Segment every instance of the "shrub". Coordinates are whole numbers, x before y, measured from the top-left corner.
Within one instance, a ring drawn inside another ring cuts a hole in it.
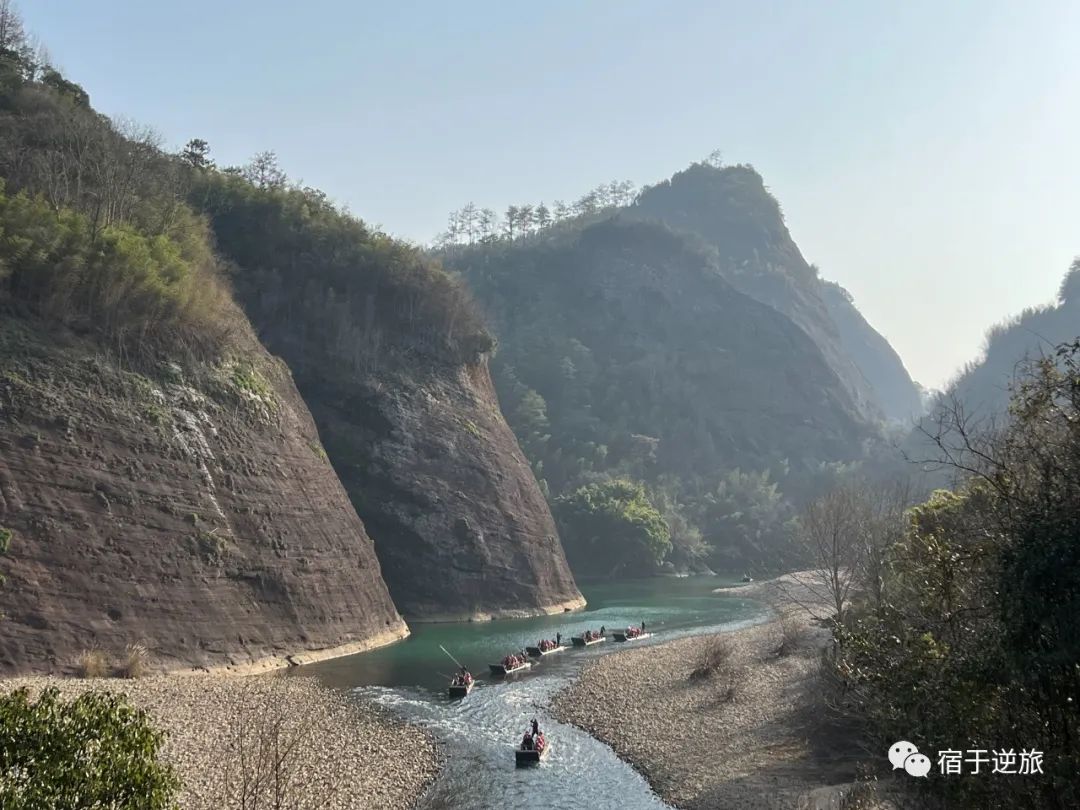
[[[734,699],[741,683],[742,668],[736,662],[735,647],[729,639],[723,636],[714,636],[706,641],[700,653],[697,664],[690,673],[689,678],[691,682],[713,681],[721,689],[720,698],[722,702],[728,702]]]
[[[90,219],[70,209],[53,210],[45,200],[22,192],[11,195],[0,185],[0,306],[7,300],[70,327],[90,331],[133,353],[147,353],[162,345],[186,347],[199,353],[215,354],[230,337],[228,297],[209,248],[205,227],[192,217],[192,233],[175,238],[162,234],[149,236],[130,225],[118,223],[96,231]]]
[[[117,666],[115,674],[119,677],[133,679],[145,676],[148,670],[148,651],[145,645],[138,643],[127,645],[124,656]]]
[[[780,658],[789,656],[803,648],[807,640],[803,625],[796,619],[789,615],[785,615],[777,622],[778,636],[777,645],[773,652],[774,657]]]
[[[110,675],[111,663],[106,653],[100,649],[94,648],[81,652],[76,661],[76,666],[79,678],[102,678]]]
[[[35,702],[25,687],[0,697],[0,805],[7,810],[88,810],[92,808],[137,808],[141,810],[172,808],[179,783],[171,768],[157,758],[165,737],[153,727],[144,711],[131,707],[122,696],[90,691],[67,703],[61,699],[55,687],[44,690]]]

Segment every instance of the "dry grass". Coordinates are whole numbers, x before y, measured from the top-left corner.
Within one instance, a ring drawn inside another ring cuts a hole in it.
[[[777,643],[772,655],[777,658],[787,657],[806,648],[808,641],[805,625],[801,623],[794,617],[790,615],[785,615],[776,622],[777,633]]]
[[[718,687],[718,702],[729,702],[735,699],[743,680],[744,670],[736,659],[736,648],[730,639],[724,636],[715,636],[705,641],[696,665],[689,675],[689,681],[697,683],[709,681]]]
[[[118,677],[129,679],[135,679],[143,677],[149,673],[149,654],[146,646],[140,643],[127,645],[123,658],[118,662],[114,674]]]
[[[97,648],[93,648],[83,651],[77,658],[75,664],[78,677],[83,678],[101,678],[106,677],[110,674],[111,664],[109,657],[105,652]]]

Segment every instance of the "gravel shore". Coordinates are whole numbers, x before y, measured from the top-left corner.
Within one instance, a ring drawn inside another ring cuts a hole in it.
[[[812,601],[797,574],[737,589],[737,594],[769,603],[778,616],[773,622],[721,635],[731,644],[728,672],[696,682],[689,676],[714,636],[700,636],[608,655],[589,663],[575,682],[554,698],[554,716],[580,727],[607,744],[644,775],[664,801],[691,810],[836,807],[838,789],[827,787],[852,781],[852,762],[831,756],[814,737],[813,697],[820,650],[829,637],[792,598],[809,605]],[[785,637],[799,639],[795,649],[776,653]]]
[[[289,807],[298,810],[400,809],[414,807],[435,778],[440,768],[440,756],[433,738],[422,730],[405,724],[375,708],[325,688],[311,678],[263,676],[243,678],[207,675],[155,677],[137,680],[91,680],[28,678],[0,681],[2,692],[26,686],[35,692],[49,685],[56,685],[67,698],[94,688],[125,693],[133,704],[146,710],[167,736],[163,756],[175,766],[183,783],[179,806],[185,810],[227,810],[241,807],[237,797],[245,781],[250,785],[256,777],[260,738],[294,746],[281,773],[291,781]]]

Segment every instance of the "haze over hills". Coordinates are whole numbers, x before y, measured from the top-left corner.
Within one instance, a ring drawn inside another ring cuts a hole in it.
[[[787,552],[793,507],[836,471],[889,451],[880,443],[885,419],[908,420],[922,410],[918,391],[893,349],[867,324],[841,288],[823,281],[801,255],[785,225],[778,204],[753,168],[704,162],[636,194],[628,182],[602,185],[572,204],[510,206],[502,221],[494,212],[471,205],[453,213],[440,249],[446,265],[461,272],[484,306],[500,343],[494,368],[504,411],[553,501],[582,486],[614,476],[644,481],[674,531],[669,561],[681,566],[705,560],[715,566],[758,564]]]
[[[736,288],[785,314],[812,338],[868,418],[909,419],[920,411],[918,392],[894,349],[864,320],[848,295],[838,294],[835,286],[821,280],[818,269],[805,260],[786,227],[778,201],[768,192],[760,175],[749,166],[716,166],[700,163],[642,191],[632,211],[697,235],[717,251],[721,270]]]

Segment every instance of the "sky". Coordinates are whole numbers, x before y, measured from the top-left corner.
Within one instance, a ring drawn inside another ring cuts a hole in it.
[[[273,149],[290,177],[320,188],[360,217],[398,236],[426,243],[445,227],[447,213],[469,201],[502,210],[511,203],[573,198],[612,178],[654,183],[719,149],[726,163],[752,163],[781,203],[789,227],[807,259],[851,291],[862,314],[890,341],[917,382],[939,388],[965,363],[978,357],[986,328],[1028,306],[1050,302],[1080,245],[1080,61],[1080,3],[1064,0],[1018,3],[999,0],[732,3],[703,0],[548,0],[544,3],[321,0],[186,0],[182,3],[123,0],[16,0],[30,31],[44,41],[57,65],[88,90],[97,110],[152,126],[177,149],[192,136],[206,139],[219,165],[240,164],[259,151]]]

